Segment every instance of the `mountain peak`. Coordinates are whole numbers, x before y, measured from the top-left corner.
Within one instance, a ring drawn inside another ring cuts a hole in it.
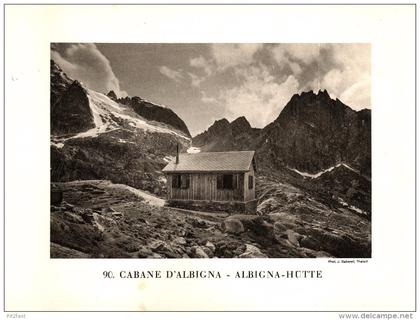
[[[78,91],[85,93],[83,94],[86,94],[86,90],[83,86],[82,83],[77,80],[74,80],[69,87],[68,91],[69,90]]]
[[[231,122],[232,132],[235,135],[240,134],[240,133],[249,131],[251,128],[251,126],[247,119],[243,116],[241,116]]]
[[[117,101],[116,100],[118,99],[117,96],[113,90],[112,90],[108,92],[107,96],[113,100]]]
[[[220,126],[224,126],[229,125],[229,121],[225,118],[221,118],[223,119],[215,120],[215,123],[214,121],[213,126],[216,125]]]
[[[326,89],[322,90],[320,89],[318,92],[318,96],[322,96],[325,97],[330,98],[330,97]]]
[[[231,122],[231,124],[238,123],[245,123],[249,124],[249,123],[245,116],[241,116],[237,118]]]
[[[345,118],[348,117],[354,116],[356,112],[346,105],[337,99],[332,99],[326,89],[314,93],[313,91],[303,92],[299,95],[294,95],[280,113],[278,117],[274,122],[278,123],[280,122],[284,124],[288,123],[291,121],[297,121],[303,123],[311,123],[315,127],[334,126]]]

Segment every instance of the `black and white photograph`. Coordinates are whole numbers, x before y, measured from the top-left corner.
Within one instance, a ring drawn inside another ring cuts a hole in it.
[[[138,259],[201,258],[371,258],[372,209],[371,202],[371,43],[70,43],[59,42],[50,44],[50,258],[133,258]]]
[[[64,317],[115,319],[153,318],[192,319],[234,318],[295,319],[414,319],[417,308],[416,128],[417,124],[416,4],[185,4],[91,4],[5,4],[4,9],[4,131],[4,135],[3,298],[5,318],[57,319]]]

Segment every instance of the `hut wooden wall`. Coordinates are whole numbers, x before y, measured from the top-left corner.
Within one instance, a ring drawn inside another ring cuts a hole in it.
[[[255,175],[253,167],[250,171],[245,173],[244,180],[244,201],[249,201],[255,199]],[[249,176],[253,176],[253,188],[251,189],[249,189],[248,182]]]
[[[236,173],[238,181],[238,188],[233,190],[221,189],[217,189],[217,174],[211,173],[189,173],[190,179],[190,187],[187,189],[172,188],[172,174],[169,174],[167,178],[168,195],[168,199],[179,200],[199,200],[222,201],[244,201],[244,173]]]

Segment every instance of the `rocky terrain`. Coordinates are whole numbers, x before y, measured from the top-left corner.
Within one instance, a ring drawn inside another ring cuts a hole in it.
[[[197,212],[165,207],[163,199],[127,186],[102,180],[97,180],[54,183],[51,190],[64,192],[63,203],[51,206],[51,257],[56,258],[74,257],[80,258],[229,258],[304,257],[308,258],[323,257],[370,257],[370,223],[368,219],[339,204],[334,207],[323,204],[304,192],[288,184],[279,184],[276,179],[263,176],[258,181],[260,188],[260,203],[258,207],[258,215],[249,215]]]
[[[52,60],[51,68],[51,258],[119,258],[123,257],[144,258],[191,258],[338,257],[371,257],[370,110],[356,112],[337,100],[331,99],[326,91],[310,92],[294,95],[275,121],[261,129],[252,128],[244,116],[230,122],[225,119],[219,120],[201,134],[192,139],[185,123],[169,108],[152,103],[139,97],[117,97],[113,91],[106,94],[91,90],[76,79],[70,79]],[[175,154],[177,143],[182,152],[241,150],[256,150],[258,172],[256,184],[258,203],[257,215],[197,212],[165,207],[166,180],[161,170]]]

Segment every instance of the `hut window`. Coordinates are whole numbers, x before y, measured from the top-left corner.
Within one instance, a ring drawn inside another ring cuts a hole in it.
[[[230,190],[237,189],[237,176],[233,174],[221,174],[217,176],[217,189],[228,189]]]
[[[172,178],[172,186],[173,188],[188,189],[190,184],[190,179],[189,175],[185,174],[181,175],[182,174],[174,174]]]
[[[175,188],[180,188],[180,179],[181,181],[180,177],[182,177],[178,174],[174,175],[172,177],[172,187]]]
[[[181,175],[181,189],[188,189],[190,184],[190,179],[189,175]]]
[[[251,189],[249,190],[253,189],[253,176],[249,176],[248,179],[248,189]]]

